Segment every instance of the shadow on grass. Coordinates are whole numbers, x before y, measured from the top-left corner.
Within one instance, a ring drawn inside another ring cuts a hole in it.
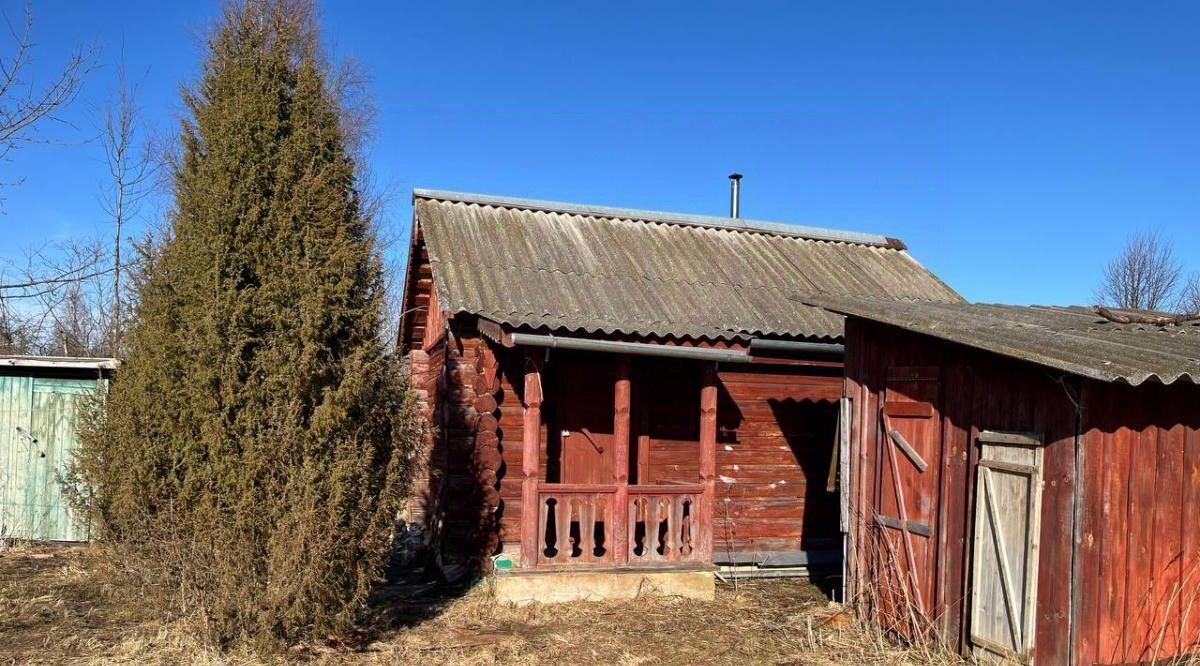
[[[481,579],[481,573],[473,570],[461,570],[450,581],[437,565],[433,552],[420,543],[420,532],[413,532],[401,539],[384,573],[384,579],[370,597],[368,613],[375,631],[386,632],[415,627],[435,618],[450,605],[467,594]]]

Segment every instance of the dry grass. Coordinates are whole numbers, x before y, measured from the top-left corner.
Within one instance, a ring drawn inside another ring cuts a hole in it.
[[[180,628],[138,611],[113,589],[96,554],[85,547],[16,550],[0,555],[0,663],[258,664],[262,663],[353,664],[530,664],[553,663],[672,664],[941,664],[959,663],[955,657],[936,650],[903,650],[857,624],[847,612],[827,602],[817,589],[801,581],[778,580],[743,583],[737,590],[721,585],[713,603],[651,597],[633,601],[514,607],[494,603],[479,586],[450,599],[434,587],[406,585],[391,589],[380,607],[391,627],[375,640],[357,648],[307,644],[283,655],[260,658],[249,655],[218,655],[193,642]]]

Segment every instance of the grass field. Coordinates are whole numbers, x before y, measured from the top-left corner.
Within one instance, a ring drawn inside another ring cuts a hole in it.
[[[841,607],[830,604],[817,588],[796,579],[746,582],[736,587],[720,583],[713,603],[653,597],[624,602],[598,602],[516,607],[493,603],[483,585],[457,590],[406,580],[384,589],[377,606],[385,630],[357,646],[317,644],[298,646],[283,655],[218,654],[194,642],[181,628],[152,615],[113,587],[89,547],[19,547],[0,555],[0,663],[252,664],[265,663],[352,664],[594,664],[909,664],[954,663],[954,659],[932,650],[902,650],[860,625]]]

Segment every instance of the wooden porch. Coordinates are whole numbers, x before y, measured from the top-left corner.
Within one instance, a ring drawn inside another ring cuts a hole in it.
[[[548,466],[541,463],[546,427],[543,411],[544,351],[531,349],[526,355],[523,399],[522,484],[520,536],[520,566],[523,570],[585,568],[691,568],[712,563],[714,487],[716,472],[717,412],[718,392],[715,364],[705,361],[700,369],[698,386],[690,387],[699,393],[698,470],[694,483],[646,483],[645,477],[630,483],[632,376],[630,357],[612,356],[611,375],[601,373],[604,382],[611,381],[612,406],[592,411],[591,419],[612,417],[611,433],[594,434],[583,426],[576,432],[561,430],[563,439],[573,436],[592,458],[583,460],[588,468],[566,476],[587,478],[587,482],[547,482]],[[639,456],[649,456],[645,443],[637,448]],[[599,394],[610,395],[606,386]]]

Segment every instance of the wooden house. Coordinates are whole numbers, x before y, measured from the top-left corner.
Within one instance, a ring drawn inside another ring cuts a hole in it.
[[[435,428],[424,462],[428,471],[408,518],[429,525],[442,560],[469,563],[487,555],[517,571],[709,571],[715,562],[763,566],[841,564],[838,495],[828,486],[842,382],[842,318],[800,302],[801,294],[817,289],[849,296],[955,301],[960,297],[916,262],[899,241],[884,236],[743,220],[417,190],[399,345],[407,355],[427,415]]]
[[[1157,663],[1197,650],[1200,632],[1200,532],[1191,521],[1200,511],[1200,324],[1122,323],[1084,308],[1023,307],[956,303],[893,303],[822,296],[808,300],[846,315],[846,396],[853,406],[850,469],[849,593],[887,627],[904,634],[936,634],[963,652],[981,658],[1047,664]],[[1116,319],[1142,315],[1117,312]]]
[[[71,517],[62,496],[59,479],[77,443],[75,424],[78,397],[96,391],[99,384],[105,382],[117,363],[112,359],[12,356],[0,356],[0,539],[84,541],[88,535]]]

